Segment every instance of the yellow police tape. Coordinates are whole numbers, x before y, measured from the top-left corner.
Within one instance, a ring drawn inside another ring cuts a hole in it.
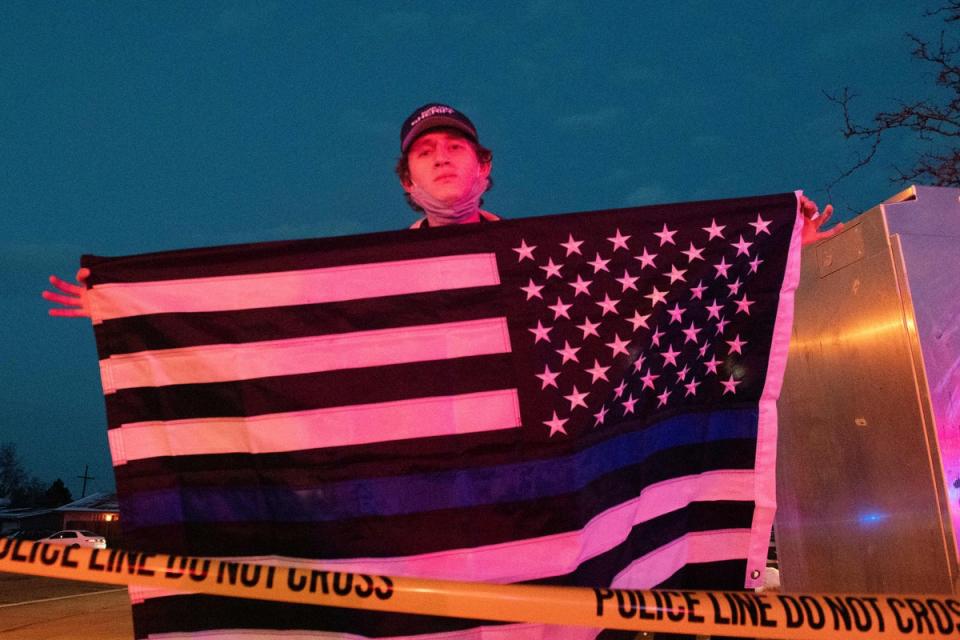
[[[0,571],[122,585],[137,584],[198,593],[296,603],[511,622],[529,622],[614,629],[780,639],[809,638],[955,638],[960,630],[960,600],[944,595],[824,595],[711,591],[668,591],[483,584],[345,573],[275,564],[261,564],[114,549],[100,550],[18,540],[0,540]]]

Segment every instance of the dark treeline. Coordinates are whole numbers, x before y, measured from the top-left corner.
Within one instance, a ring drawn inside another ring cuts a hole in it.
[[[23,507],[56,507],[73,501],[71,493],[62,480],[58,478],[51,483],[47,484],[27,472],[18,454],[15,444],[7,442],[0,445],[0,507],[18,508]]]

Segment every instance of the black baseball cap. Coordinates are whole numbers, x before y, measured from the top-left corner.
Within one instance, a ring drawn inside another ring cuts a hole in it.
[[[415,110],[403,123],[400,134],[401,144],[401,153],[406,153],[413,141],[427,130],[442,127],[450,127],[459,131],[478,144],[478,135],[475,127],[468,117],[450,106],[438,103],[428,103]]]

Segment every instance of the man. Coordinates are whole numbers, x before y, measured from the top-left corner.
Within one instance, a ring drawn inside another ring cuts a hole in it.
[[[465,115],[449,106],[437,103],[431,103],[418,108],[406,119],[401,128],[401,155],[395,168],[411,208],[425,214],[410,228],[418,228],[498,220],[497,216],[481,209],[483,195],[490,187],[490,173],[492,166],[492,152],[480,144],[475,126]]]

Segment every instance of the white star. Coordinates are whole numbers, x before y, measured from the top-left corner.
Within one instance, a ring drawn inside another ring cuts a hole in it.
[[[627,382],[623,379],[620,384],[614,389],[615,398],[619,399],[621,397],[627,386]]]
[[[707,287],[703,285],[702,278],[695,287],[691,287],[691,299],[695,299],[702,300],[702,296]]]
[[[661,248],[664,244],[676,244],[672,237],[678,232],[675,230],[669,230],[665,222],[661,232],[654,232],[654,234],[660,238],[660,244]]]
[[[654,253],[654,254],[649,253],[646,247],[644,247],[642,256],[634,256],[635,259],[641,262],[641,268],[650,267],[655,269],[656,267],[654,260],[658,254]]]
[[[708,312],[708,320],[714,318],[720,321],[720,312],[723,308],[723,306],[715,301],[712,304],[705,307]]]
[[[627,289],[637,290],[635,283],[639,278],[631,276],[625,268],[623,278],[616,278],[617,281],[621,283],[622,287],[622,292],[626,292]]]
[[[569,361],[579,362],[578,358],[575,354],[581,349],[578,347],[573,347],[565,340],[563,349],[557,349],[556,352],[562,356],[562,365]]]
[[[686,378],[689,373],[689,366],[685,365],[684,367],[676,372],[676,377],[677,375],[678,382],[685,382]]]
[[[739,292],[739,290],[743,283],[741,281],[739,277],[733,282],[726,285],[728,287],[730,296],[737,295]]]
[[[748,223],[756,229],[755,235],[759,236],[762,233],[766,233],[770,236],[770,232],[768,228],[772,221],[773,220],[763,220],[758,212],[757,221]]]
[[[736,313],[742,312],[746,315],[750,315],[749,307],[756,302],[752,301],[747,298],[746,294],[744,294],[740,300],[734,300],[734,304],[738,307]]]
[[[680,323],[682,316],[686,309],[680,307],[679,303],[675,303],[674,307],[667,310],[668,315],[671,317],[670,324],[675,323]]]
[[[608,411],[605,405],[603,405],[598,413],[594,414],[596,421],[594,427],[598,426],[604,423],[605,417]]]
[[[741,234],[739,237],[739,241],[735,243],[731,242],[731,246],[737,247],[738,250],[736,256],[745,255],[749,256],[749,248],[753,243],[745,240]]]
[[[660,340],[665,334],[665,332],[661,331],[656,327],[655,327],[653,332],[651,336],[651,345],[659,347],[660,345]]]
[[[616,233],[614,237],[607,238],[607,240],[613,243],[613,251],[615,252],[618,248],[622,248],[628,251],[627,240],[632,236],[626,235],[627,236],[622,235],[620,230],[621,229],[617,228]]]
[[[736,388],[742,381],[735,381],[732,373],[727,380],[720,380],[720,381],[724,388],[723,395],[730,393],[736,394]]]
[[[684,251],[679,252],[687,255],[689,264],[696,260],[704,260],[702,255],[704,248],[697,248],[691,241],[689,249]]]
[[[697,379],[691,379],[690,383],[685,384],[686,391],[685,396],[696,395],[697,387],[701,384]]]
[[[714,356],[711,360],[703,362],[707,369],[707,373],[717,374],[717,366],[723,362]]]
[[[656,286],[654,286],[652,292],[644,296],[651,299],[651,306],[654,307],[658,303],[665,303],[666,295],[669,291],[662,291],[658,290]]]
[[[557,301],[554,305],[550,305],[546,306],[553,311],[555,315],[554,320],[556,320],[561,316],[570,319],[568,311],[573,305],[563,303],[561,299],[558,296]]]
[[[630,413],[635,413],[635,405],[639,400],[639,398],[635,399],[630,393],[628,399],[623,401],[624,409],[624,416]]]
[[[755,273],[758,271],[759,265],[763,263],[763,260],[759,258],[759,255],[749,262],[750,268],[750,273]]]
[[[689,328],[682,330],[686,337],[684,344],[687,342],[692,342],[697,343],[697,335],[700,330],[692,320]]]
[[[595,360],[593,368],[587,369],[585,371],[591,374],[592,379],[591,384],[595,383],[599,380],[609,381],[606,375],[606,371],[610,369],[611,366],[601,367],[597,359]]]
[[[548,258],[548,264],[538,267],[545,271],[545,276],[547,280],[552,276],[561,277],[560,268],[561,270],[562,265],[558,265],[553,262],[552,258]]]
[[[732,265],[726,263],[725,257],[721,257],[721,262],[713,266],[716,270],[718,275],[722,275],[725,279],[729,277],[727,272]]]
[[[725,320],[722,316],[718,320],[717,325],[715,328],[715,335],[721,335],[729,321]]]
[[[653,374],[650,370],[648,373],[640,378],[643,384],[641,390],[649,388],[654,390],[654,381],[661,376],[657,374]]]
[[[622,353],[626,355],[630,355],[627,348],[629,344],[629,340],[623,341],[618,335],[614,334],[614,341],[605,344],[612,349],[611,357],[616,357],[617,353]]]
[[[526,301],[528,301],[535,297],[543,299],[540,291],[545,287],[542,285],[537,286],[531,278],[529,284],[525,287],[521,287],[521,290],[525,291],[527,295]]]
[[[533,250],[536,249],[536,245],[530,246],[526,244],[523,238],[519,247],[512,249],[519,254],[518,261],[519,262],[527,258],[534,260],[533,255]]]
[[[608,313],[612,313],[617,314],[616,304],[621,301],[618,299],[611,299],[606,293],[603,301],[598,301],[595,303],[603,309],[602,317]]]
[[[710,346],[709,342],[705,341],[703,345],[700,346],[698,350],[699,356],[699,357],[704,358],[706,355],[706,353]]]
[[[666,405],[671,392],[669,389],[664,389],[664,391],[656,397],[659,399],[658,408]]]
[[[742,347],[749,343],[740,339],[740,335],[738,333],[734,339],[735,340],[726,340],[726,341],[730,348],[729,351],[731,353],[735,352],[742,355]]]
[[[677,281],[681,281],[685,282],[687,280],[684,276],[687,270],[685,269],[677,269],[675,265],[673,265],[669,273],[662,274],[670,277],[670,283],[671,285]]]
[[[599,273],[599,271],[605,271],[610,272],[606,265],[611,261],[609,260],[602,260],[598,252],[595,258],[593,261],[588,261],[587,264],[590,264],[594,269],[594,274]]]
[[[568,285],[573,287],[575,291],[574,296],[582,294],[586,294],[589,298],[590,294],[588,289],[589,285],[594,281],[585,281],[578,273],[576,281],[577,282],[567,283]]]
[[[583,399],[590,393],[588,392],[580,393],[574,384],[571,394],[563,397],[571,403],[570,409],[571,413],[576,406],[581,406],[587,409],[587,405]]]
[[[668,349],[665,351],[661,351],[661,355],[664,359],[664,367],[668,364],[673,365],[675,368],[677,365],[676,358],[682,352],[673,350],[672,345],[668,345]]]
[[[572,234],[568,234],[568,241],[560,244],[566,249],[566,258],[575,253],[582,255],[582,254],[579,248],[583,243],[583,241],[577,241],[573,238]]]
[[[711,221],[711,225],[712,226],[701,228],[709,233],[708,241],[716,237],[723,238],[722,230],[724,229],[726,225],[717,225],[715,218]]]
[[[585,340],[588,335],[593,335],[599,337],[599,333],[595,330],[600,326],[600,323],[592,323],[589,318],[584,317],[584,324],[576,325],[583,333],[583,339]]]
[[[560,372],[554,372],[549,369],[549,366],[545,366],[544,372],[541,374],[536,374],[534,375],[542,380],[542,390],[550,386],[557,388],[556,379],[560,374]]]
[[[544,421],[544,424],[550,428],[550,438],[557,433],[561,433],[567,436],[564,425],[569,419],[559,419],[555,410],[552,419],[548,421]]]
[[[552,327],[547,327],[543,326],[541,321],[538,319],[537,327],[527,330],[534,334],[535,338],[535,344],[542,340],[549,342],[549,333],[552,329]]]
[[[651,314],[641,315],[639,311],[635,311],[633,318],[626,319],[632,324],[632,328],[634,332],[638,331],[640,327],[648,328],[647,320]]]
[[[633,364],[634,370],[639,374],[643,372],[641,371],[645,361],[645,357],[643,353],[639,353],[637,357]]]

